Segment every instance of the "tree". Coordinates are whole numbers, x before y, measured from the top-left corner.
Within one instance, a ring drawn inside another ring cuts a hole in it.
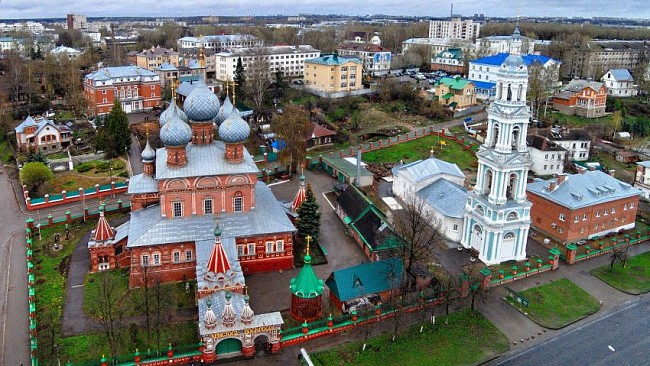
[[[161,328],[164,323],[163,314],[167,309],[169,307],[170,301],[169,295],[162,283],[160,276],[153,276],[151,289],[152,293],[152,300],[153,310],[155,314],[154,321],[154,335],[157,349],[161,349]]]
[[[611,273],[613,272],[613,268],[616,261],[620,261],[623,265],[623,267],[625,267],[627,260],[627,250],[628,246],[624,249],[620,247],[616,248],[613,249],[611,254],[610,257],[610,263],[609,272]]]
[[[528,71],[529,75],[528,80],[528,92],[527,94],[528,98],[531,102],[531,109],[534,117],[539,116],[539,109],[543,101],[546,101],[553,87],[553,83],[557,80],[558,66],[553,66],[551,65],[547,67],[539,63],[535,63],[528,67]]]
[[[462,274],[463,280],[468,282],[468,291],[471,298],[471,305],[470,307],[473,312],[476,308],[476,301],[484,298],[485,295],[487,295],[487,289],[482,288],[481,284],[482,278],[480,272],[481,267],[477,264],[472,264],[472,265],[465,267]]]
[[[38,194],[42,193],[44,187],[53,177],[52,171],[42,162],[27,162],[20,171],[20,179],[23,184],[27,186],[27,190],[31,193]]]
[[[311,127],[308,114],[303,108],[293,105],[289,105],[284,108],[281,114],[274,114],[272,120],[273,128],[276,132],[285,142],[286,146],[280,153],[283,159],[289,159],[289,165],[293,164],[294,161],[298,163],[302,162],[306,154],[307,144],[307,135]]]
[[[109,344],[110,352],[112,356],[117,356],[117,347],[120,335],[120,324],[126,310],[125,304],[129,302],[125,300],[127,294],[121,290],[117,279],[109,271],[103,271],[98,274],[98,292],[96,297],[92,297],[91,302],[88,307],[92,316],[98,319]]]
[[[113,144],[110,145],[107,151],[110,157],[115,157],[121,154],[125,151],[129,151],[131,144],[131,133],[129,129],[129,124],[127,115],[122,109],[120,101],[116,99],[113,107],[106,119],[106,126],[112,138]]]
[[[234,82],[238,85],[240,89],[245,87],[246,81],[245,71],[243,66],[242,59],[241,57],[238,57],[234,74]]]
[[[407,280],[405,284],[410,289],[414,287],[416,278],[414,267],[417,262],[424,263],[431,261],[434,247],[440,243],[441,237],[435,229],[442,224],[437,220],[427,211],[424,201],[414,197],[407,202],[406,201],[403,209],[396,212],[394,216],[394,225],[396,234],[400,237],[401,243],[399,254],[403,262]]]
[[[313,243],[317,243],[319,235],[321,214],[310,184],[308,183],[306,190],[306,199],[300,206],[297,211],[299,217],[296,224],[299,237],[304,240],[307,236],[311,236]]]
[[[251,100],[256,111],[261,111],[264,104],[265,97],[268,89],[271,84],[271,78],[269,64],[264,54],[267,53],[260,49],[255,51],[251,62],[249,62],[245,75],[246,82],[245,89],[247,97]]]

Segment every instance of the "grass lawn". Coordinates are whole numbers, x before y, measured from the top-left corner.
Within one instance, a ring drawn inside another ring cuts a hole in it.
[[[68,192],[76,191],[80,188],[89,188],[93,187],[97,184],[103,185],[110,184],[111,181],[122,182],[127,178],[118,176],[122,173],[126,174],[126,166],[124,161],[115,159],[113,162],[114,169],[112,171],[109,169],[98,168],[100,161],[93,161],[76,166],[74,171],[68,171],[59,173],[55,173],[51,182],[51,193],[61,193],[62,189]],[[77,168],[87,165],[90,170],[78,171]]]
[[[590,161],[598,161],[601,165],[607,169],[611,169],[615,170],[615,177],[631,184],[634,180],[636,169],[636,163],[628,164],[621,162],[617,161],[614,156],[603,151],[594,151],[591,156]]]
[[[611,115],[606,116],[598,118],[587,118],[574,115],[567,115],[557,112],[550,112],[544,120],[554,124],[564,125],[570,127],[583,127],[591,125],[595,125],[603,123],[607,124],[611,124]]]
[[[110,355],[109,346],[103,333],[94,333],[64,338],[60,340],[60,357],[62,365],[69,361],[76,364],[95,361],[98,365],[102,355]],[[160,347],[163,351],[163,356],[169,343],[175,346],[184,346],[198,343],[198,335],[197,324],[194,320],[175,323],[166,323],[161,327],[160,334]],[[147,356],[146,333],[143,326],[127,325],[121,332],[120,342],[117,348],[120,356],[126,357],[133,354],[136,348],[139,350],[142,357]],[[151,349],[152,354],[155,354],[155,350],[156,346]],[[151,330],[151,337],[155,339],[154,332]]]
[[[128,269],[123,270],[115,270],[106,272],[116,283],[120,296],[125,295],[126,306],[127,310],[126,317],[135,316],[145,314],[144,301],[145,292],[143,288],[129,290],[128,285]],[[161,307],[167,312],[183,309],[193,309],[195,304],[194,295],[195,281],[191,281],[192,283],[191,289],[188,294],[185,288],[185,283],[161,284],[162,291],[165,295]],[[90,274],[86,275],[84,283],[84,310],[89,317],[91,313],[90,310],[93,300],[99,296],[99,282],[98,277],[103,274],[98,273]],[[154,308],[153,300],[154,294],[153,285],[154,277],[149,278],[152,282],[149,289],[150,309]]]
[[[475,155],[472,151],[465,150],[461,145],[451,140],[440,138],[434,135],[430,135],[413,140],[370,152],[364,153],[362,158],[365,163],[396,163],[400,161],[409,162],[430,157],[430,149],[434,146],[434,156],[439,159],[457,164],[461,170],[476,170],[477,159]],[[440,147],[440,140],[445,142],[444,147]]]
[[[367,342],[368,346],[365,352],[360,352],[362,342],[352,342],[333,349],[314,353],[311,358],[315,365],[323,366],[328,365],[353,365],[357,366],[370,365],[407,365],[411,366],[448,365],[472,365],[484,362],[508,350],[509,345],[506,337],[491,323],[479,313],[467,310],[450,314],[448,326],[439,321],[436,325],[426,324],[423,333],[419,333],[420,325],[416,325],[400,334],[395,342],[391,342],[391,334],[383,334],[372,338]]]
[[[530,301],[528,307],[524,307],[515,300],[509,297],[505,300],[523,312],[532,320],[538,324],[550,329],[559,329],[598,311],[600,307],[599,302],[592,296],[584,290],[567,279],[561,279],[551,283],[526,290],[519,293]]]
[[[650,251],[633,257],[629,258],[625,269],[620,262],[616,262],[611,273],[608,265],[597,268],[590,271],[591,274],[615,288],[626,293],[637,295],[650,292]]]

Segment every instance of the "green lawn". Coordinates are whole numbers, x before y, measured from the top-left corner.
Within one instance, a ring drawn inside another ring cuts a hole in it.
[[[396,163],[400,161],[409,162],[430,157],[432,147],[434,147],[434,156],[439,159],[457,164],[461,170],[471,170],[475,169],[477,163],[477,159],[474,152],[466,150],[459,144],[451,140],[440,138],[434,135],[430,135],[411,141],[402,143],[388,147],[382,149],[364,153],[362,158],[365,163]],[[445,145],[441,147],[440,141],[444,141]]]
[[[502,333],[491,323],[479,313],[467,310],[450,314],[448,326],[438,321],[436,325],[426,324],[423,333],[419,333],[420,325],[416,325],[400,334],[395,342],[391,342],[391,334],[383,334],[369,339],[366,351],[361,352],[361,342],[352,342],[333,349],[314,353],[311,357],[315,365],[323,366],[328,365],[353,365],[357,366],[370,365],[398,365],[421,366],[438,365],[473,365],[482,363],[508,350],[509,346],[506,336]]]
[[[571,127],[582,127],[590,125],[597,125],[603,123],[609,125],[611,122],[611,115],[606,116],[598,118],[586,118],[574,115],[567,115],[557,112],[549,112],[544,120],[554,125],[557,124],[566,126]]]
[[[611,273],[609,265],[596,268],[590,271],[591,274],[615,288],[626,293],[637,295],[650,292],[650,251],[628,259],[625,269],[620,262],[616,262]]]
[[[592,296],[584,290],[567,279],[561,279],[551,283],[526,290],[519,293],[530,301],[528,307],[524,307],[510,297],[506,299],[510,304],[524,312],[529,318],[540,325],[550,329],[559,329],[598,311],[600,307],[599,302]]]

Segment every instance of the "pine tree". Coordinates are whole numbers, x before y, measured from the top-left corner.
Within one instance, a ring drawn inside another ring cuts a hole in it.
[[[239,90],[244,90],[245,82],[245,73],[241,57],[238,57],[235,71],[234,76],[234,81],[237,85]]]
[[[304,240],[307,235],[312,236],[312,243],[317,243],[319,235],[320,223],[321,214],[319,210],[319,206],[312,191],[310,183],[308,184],[306,190],[306,199],[299,207],[297,211],[299,218],[296,225],[298,230],[298,235]]]
[[[112,141],[114,142],[111,147],[112,151],[109,151],[109,155],[113,157],[117,156],[124,152],[129,150],[131,145],[131,131],[130,133],[128,118],[126,114],[122,109],[120,101],[116,99],[113,107],[106,119],[106,125]]]

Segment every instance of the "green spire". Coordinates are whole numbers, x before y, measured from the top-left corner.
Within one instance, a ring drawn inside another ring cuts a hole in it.
[[[311,257],[309,254],[309,242],[311,237],[307,235],[307,252],[304,258],[304,265],[297,277],[290,279],[290,291],[296,296],[302,298],[314,298],[320,296],[324,289],[324,284],[323,280],[319,279],[315,273],[311,265]]]

